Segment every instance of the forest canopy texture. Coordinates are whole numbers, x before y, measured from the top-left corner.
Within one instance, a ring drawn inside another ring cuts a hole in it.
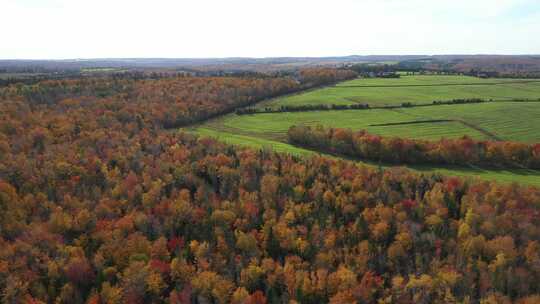
[[[351,77],[350,72],[317,70],[291,77],[271,78],[205,77],[179,77],[159,79],[93,78],[42,82],[32,85],[14,85],[0,90],[0,286],[2,303],[409,303],[540,303],[540,190],[535,188],[424,175],[400,168],[382,170],[322,157],[306,158],[229,146],[212,140],[166,129],[193,123],[267,97]]]

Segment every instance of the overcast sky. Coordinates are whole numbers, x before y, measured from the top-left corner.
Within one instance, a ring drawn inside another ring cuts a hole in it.
[[[540,54],[540,0],[277,0],[267,1],[245,0],[154,0],[148,1],[126,0],[0,0],[0,59],[116,58],[121,57],[264,57],[287,56],[325,56],[389,54]]]

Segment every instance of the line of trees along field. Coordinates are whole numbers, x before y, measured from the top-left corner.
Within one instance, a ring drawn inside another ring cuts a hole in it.
[[[438,164],[467,166],[471,165],[498,168],[521,168],[540,169],[540,143],[532,144],[502,141],[478,141],[466,136],[458,139],[442,139],[438,141],[432,141],[394,137],[384,137],[368,133],[364,130],[358,131],[353,131],[349,129],[303,126],[292,126],[287,132],[289,143],[318,150],[342,155],[350,157],[400,164]]]
[[[142,89],[141,100],[127,98],[133,89],[120,86],[109,94],[96,94],[88,83],[81,84],[81,93],[59,93],[51,100],[34,97],[32,91],[52,84],[14,88],[0,98],[0,296],[3,303],[334,303],[538,303],[540,296],[540,190],[536,188],[421,175],[405,169],[376,170],[349,162],[317,157],[304,159],[282,154],[238,148],[190,135],[170,132],[163,127],[163,113],[175,111],[166,94],[179,93],[188,116],[210,99],[197,96],[229,96],[227,92],[244,90],[246,79],[169,79],[133,85]],[[95,84],[106,86],[107,80],[95,80]]]
[[[234,112],[238,115],[247,115],[269,113],[296,112],[323,111],[350,110],[384,109],[410,108],[415,107],[421,107],[443,105],[472,104],[487,102],[489,101],[487,100],[476,98],[472,98],[468,99],[455,99],[444,101],[432,101],[431,103],[417,104],[409,102],[404,102],[400,104],[381,106],[371,106],[368,104],[361,104],[359,103],[347,105],[331,104],[316,104],[294,105],[283,105],[276,108],[271,107],[259,108],[248,107],[244,108],[239,108]],[[536,100],[530,99],[526,101],[540,101],[540,99]],[[519,101],[521,100],[517,99],[515,100]],[[490,102],[494,100],[489,100]]]

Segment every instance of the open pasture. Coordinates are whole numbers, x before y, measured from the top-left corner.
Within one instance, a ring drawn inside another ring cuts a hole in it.
[[[540,102],[494,102],[492,103],[453,105],[446,105],[427,107],[406,108],[390,110],[384,109],[333,111],[292,112],[248,115],[229,115],[208,124],[212,129],[265,137],[284,138],[285,134],[290,126],[299,124],[314,125],[320,124],[328,127],[349,128],[355,130],[364,129],[372,133],[381,135],[436,140],[442,138],[455,138],[467,135],[476,139],[504,140],[530,142],[540,142]]]
[[[395,105],[407,102],[421,104],[430,103],[435,100],[449,100],[454,99],[477,98],[499,100],[524,99],[540,99],[540,80],[502,79],[483,79],[466,76],[416,76],[403,76],[398,79],[386,79],[380,78],[358,79],[343,82],[336,85],[306,92],[273,99],[259,104],[258,107],[269,107],[328,104],[347,105],[358,103],[366,103],[372,106]]]

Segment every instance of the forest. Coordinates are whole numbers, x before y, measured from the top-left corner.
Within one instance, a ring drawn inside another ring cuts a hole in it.
[[[84,78],[44,81],[29,85],[12,85],[0,90],[0,287],[2,303],[176,303],[225,303],[248,304],[281,303],[540,303],[540,189],[516,184],[499,184],[415,172],[402,168],[381,169],[321,156],[307,158],[227,145],[214,140],[170,129],[174,127],[198,122],[266,98],[353,77],[354,72],[320,68],[300,71],[295,77],[176,77],[153,79]],[[365,139],[378,141],[381,156],[391,148],[404,161],[413,150],[420,161],[432,143],[391,140],[345,130],[295,127],[288,136],[307,145],[327,144],[334,152],[348,153]],[[449,145],[438,153],[455,153],[441,160],[463,161],[465,151],[467,160],[485,161],[480,151],[493,148],[503,163],[538,167],[540,146],[475,142],[467,138],[440,143]]]
[[[130,121],[146,122],[153,126],[173,128],[195,123],[218,115],[234,111],[236,108],[249,105],[263,99],[352,78],[356,76],[354,72],[345,70],[316,68],[316,69],[300,70],[297,74],[287,77],[199,77],[183,76],[148,78],[142,78],[136,74],[132,77],[110,77],[49,80],[30,85],[16,84],[0,90],[0,97],[12,102],[21,99],[32,108],[41,108],[45,111],[70,110],[86,111],[90,108],[100,111],[109,111],[111,115],[120,115],[123,122]]]
[[[505,168],[521,168],[540,169],[540,143],[531,144],[506,141],[478,141],[466,136],[458,139],[442,139],[438,141],[432,141],[395,137],[384,137],[368,133],[364,130],[356,131],[340,128],[326,128],[320,125],[315,127],[305,126],[292,126],[287,133],[289,141],[294,144],[350,157],[399,164],[434,164],[457,165],[465,166],[470,165]]]

